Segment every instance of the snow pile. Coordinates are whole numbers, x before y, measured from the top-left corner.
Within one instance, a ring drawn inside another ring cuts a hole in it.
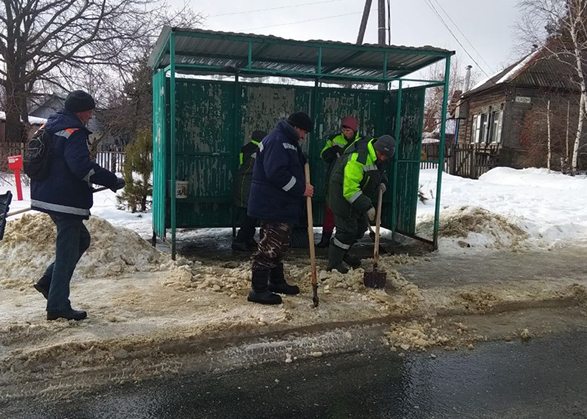
[[[442,247],[447,249],[456,246],[460,248],[493,249],[517,249],[530,236],[517,225],[511,222],[506,218],[478,207],[464,206],[460,207],[450,207],[441,213],[439,225],[439,235],[441,239]],[[428,215],[418,226],[419,232],[428,235],[432,235],[434,222],[434,215]]]
[[[389,346],[392,351],[402,350],[407,351],[412,350],[423,351],[430,347],[434,346],[443,345],[449,341],[449,337],[441,333],[437,327],[434,327],[435,319],[433,319],[429,322],[420,323],[417,321],[410,321],[405,323],[395,324],[385,334],[384,343]]]
[[[476,180],[472,180],[444,174],[442,180],[442,188],[439,250],[443,253],[461,253],[479,250],[512,248],[516,250],[521,247],[547,249],[576,245],[587,245],[587,194],[582,193],[587,187],[587,178],[583,176],[572,177],[542,169],[527,169],[519,170],[501,167],[493,169]],[[419,202],[417,219],[419,232],[431,237],[435,205],[435,197],[437,173],[434,169],[421,171],[420,179],[421,189],[429,200],[424,204]],[[468,224],[468,236],[457,237],[453,227],[459,215],[467,218],[460,224]],[[479,220],[480,226],[470,226],[474,219]],[[451,226],[449,234],[442,237],[443,232],[447,234],[447,221]],[[522,236],[516,227],[526,233],[527,237]],[[479,214],[479,209],[489,212],[489,214]]]
[[[115,227],[102,218],[92,217],[86,224],[92,238],[90,247],[79,262],[74,273],[74,279],[115,277],[124,273],[169,270],[174,270],[174,265],[169,256],[158,251],[133,231],[119,227]],[[0,275],[0,285],[4,287],[18,287],[38,279],[43,273],[46,267],[54,260],[56,227],[47,214],[27,214],[17,220],[8,223],[4,238],[0,244],[0,264],[2,268]]]

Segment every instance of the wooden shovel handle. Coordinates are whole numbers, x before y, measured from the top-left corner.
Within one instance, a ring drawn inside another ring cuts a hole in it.
[[[309,246],[310,251],[311,271],[311,283],[315,286],[317,282],[316,263],[314,241],[313,226],[312,197],[306,197],[307,213],[308,228]],[[308,162],[305,165],[305,176],[306,184],[310,184],[310,168]]]
[[[379,188],[377,208],[376,217],[375,243],[374,246],[374,268],[376,268],[378,264],[379,254],[380,230],[381,220],[382,202],[383,190]]]

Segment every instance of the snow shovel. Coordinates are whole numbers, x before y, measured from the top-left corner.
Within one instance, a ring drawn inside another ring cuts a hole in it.
[[[366,287],[383,289],[385,287],[387,275],[385,272],[379,272],[378,269],[379,249],[380,229],[381,220],[382,199],[383,191],[379,189],[376,217],[375,242],[374,251],[373,272],[365,272],[363,280]]]
[[[2,240],[4,235],[5,228],[6,222],[6,218],[23,213],[30,211],[33,208],[29,207],[11,212],[8,211],[12,196],[10,191],[4,195],[0,195],[0,240]],[[99,187],[101,188],[94,189],[93,192],[94,193],[110,189],[106,187]]]
[[[370,224],[369,222],[368,227],[369,231],[369,235],[372,241],[375,242],[375,233]],[[379,253],[383,254],[387,254],[389,253],[380,243],[379,245]]]
[[[314,241],[313,226],[312,199],[311,197],[306,197],[307,211],[308,227],[309,247],[310,251],[311,271],[311,281],[313,292],[313,301],[314,307],[318,307],[319,303],[317,279],[316,264]],[[305,173],[306,183],[310,185],[310,170],[309,165],[307,162],[305,165]]]

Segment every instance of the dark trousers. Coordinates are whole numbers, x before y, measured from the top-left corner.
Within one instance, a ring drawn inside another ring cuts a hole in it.
[[[56,250],[56,255],[55,260],[46,270],[44,276],[50,282],[47,304],[47,311],[62,311],[69,310],[71,306],[69,298],[70,292],[70,283],[73,273],[78,262],[81,257],[90,245],[91,239],[89,232],[83,223],[82,218],[74,216],[64,215],[51,215],[51,219],[57,225]]]
[[[257,219],[251,217],[246,214],[246,208],[241,208],[244,212],[242,219],[241,226],[237,234],[235,241],[241,243],[248,243],[253,241],[256,231]]]
[[[252,261],[252,271],[276,268],[280,264],[281,264],[290,244],[290,238],[292,229],[292,225],[278,222],[261,220],[261,238],[258,244],[257,251],[253,254]]]
[[[348,250],[355,242],[363,237],[368,228],[368,219],[365,213],[359,216],[347,218],[338,216],[339,215],[334,214],[335,225],[336,227],[336,232],[332,243],[336,246],[343,249]]]
[[[335,226],[334,215],[334,214],[326,202],[325,207],[325,211],[323,221],[323,231],[322,229],[323,234],[331,234],[333,231]]]

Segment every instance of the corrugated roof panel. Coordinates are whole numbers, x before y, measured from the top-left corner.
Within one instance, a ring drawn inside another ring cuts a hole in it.
[[[252,52],[251,67],[276,72],[302,72],[314,77],[327,78],[331,75],[355,77],[383,78],[384,57],[387,52],[388,79],[395,74],[407,74],[438,60],[438,57],[444,58],[454,54],[453,52],[431,47],[418,48],[399,46],[361,45],[329,41],[298,41],[269,36],[188,29],[165,27],[161,34],[149,60],[151,66],[160,68],[169,65],[169,55],[167,39],[172,32],[175,38],[176,64],[180,65],[185,64],[210,65],[222,67],[232,66],[246,73],[248,65],[249,46]],[[320,49],[322,50],[322,70],[324,74],[317,74]]]

